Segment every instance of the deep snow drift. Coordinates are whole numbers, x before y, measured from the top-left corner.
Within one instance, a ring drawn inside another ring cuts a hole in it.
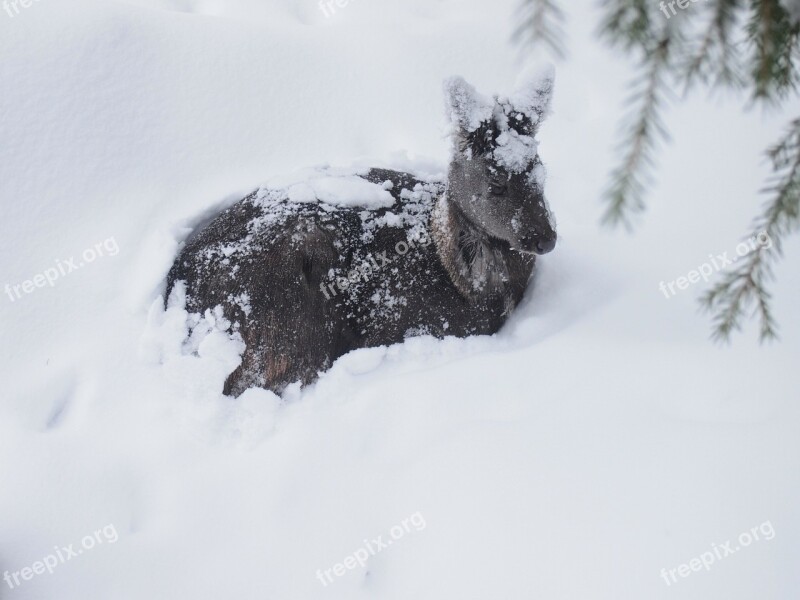
[[[694,99],[668,113],[674,143],[661,152],[659,183],[636,235],[599,231],[600,197],[611,164],[628,66],[591,39],[598,13],[588,0],[570,4],[571,59],[558,65],[552,115],[539,132],[550,203],[558,219],[559,247],[540,261],[539,277],[508,326],[497,337],[460,340],[417,338],[392,348],[363,350],[342,358],[313,386],[278,397],[256,389],[234,401],[219,394],[238,352],[214,321],[192,342],[196,357],[183,348],[185,316],[159,306],[167,270],[189,230],[273,176],[321,164],[347,165],[366,155],[402,170],[412,163],[441,174],[448,153],[441,87],[444,78],[459,74],[485,92],[507,92],[524,66],[508,40],[513,24],[514,1],[353,0],[327,17],[314,0],[150,0],[138,2],[40,0],[11,17],[0,11],[0,255],[3,267],[2,322],[0,429],[0,573],[18,573],[19,586],[0,582],[0,599],[343,598],[573,598],[790,599],[798,594],[800,435],[797,239],[787,244],[774,291],[784,342],[760,349],[749,330],[728,349],[708,344],[708,320],[695,312],[702,281],[668,299],[658,289],[725,251],[732,255],[758,205],[757,192],[767,172],[760,153],[781,131],[781,117],[742,112],[741,101]],[[730,541],[741,549],[667,585],[660,569],[675,570]],[[62,561],[70,544],[78,555]]]

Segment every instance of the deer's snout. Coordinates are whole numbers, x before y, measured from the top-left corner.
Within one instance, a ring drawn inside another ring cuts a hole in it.
[[[555,248],[556,244],[556,236],[554,233],[552,236],[538,239],[536,242],[535,246],[537,254],[545,254],[551,252]]]
[[[557,239],[555,232],[551,232],[546,235],[534,234],[527,235],[520,240],[520,246],[523,251],[542,255],[550,252],[555,248]]]

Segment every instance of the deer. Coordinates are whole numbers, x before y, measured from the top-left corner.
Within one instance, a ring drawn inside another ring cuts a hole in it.
[[[165,302],[179,285],[189,314],[198,315],[219,310],[244,344],[240,365],[226,379],[222,393],[234,397],[255,386],[281,394],[291,384],[310,385],[339,358],[352,350],[397,344],[412,336],[463,337],[497,333],[521,301],[533,277],[536,257],[554,250],[557,237],[553,217],[544,194],[544,167],[538,153],[537,131],[550,110],[554,76],[551,71],[522,77],[512,95],[485,97],[461,77],[448,78],[443,85],[452,151],[446,176],[428,177],[382,167],[343,172],[324,168],[308,181],[283,188],[263,186],[197,228],[184,242],[167,276]]]

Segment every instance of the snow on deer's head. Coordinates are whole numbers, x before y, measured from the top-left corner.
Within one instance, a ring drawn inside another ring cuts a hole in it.
[[[451,78],[445,82],[446,107],[452,124],[453,155],[448,174],[448,197],[476,227],[482,230],[490,237],[508,242],[512,248],[527,253],[544,254],[555,248],[556,234],[552,218],[544,196],[544,168],[538,156],[538,143],[535,138],[539,126],[548,113],[553,84],[553,72],[551,68],[542,73],[528,73],[520,79],[515,92],[507,97],[485,98],[461,77]]]

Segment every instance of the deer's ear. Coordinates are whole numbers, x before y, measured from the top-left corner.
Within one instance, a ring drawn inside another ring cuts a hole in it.
[[[460,77],[453,77],[446,80],[444,84],[445,101],[447,114],[452,125],[460,134],[467,134],[475,132],[481,125],[492,118],[494,102],[487,99],[478,93],[476,89]]]
[[[543,120],[549,115],[555,76],[553,65],[547,65],[543,67],[530,69],[522,73],[518,79],[515,92],[509,97],[509,101],[514,111],[523,115],[530,120],[530,128],[534,134]]]

